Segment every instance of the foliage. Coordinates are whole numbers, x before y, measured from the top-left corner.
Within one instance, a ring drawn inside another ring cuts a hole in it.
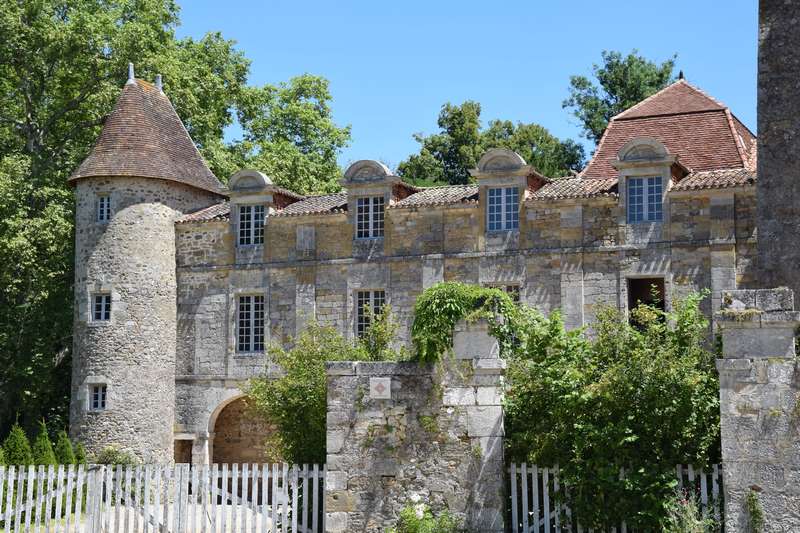
[[[357,346],[363,353],[359,356],[359,360],[383,361],[388,360],[407,359],[408,355],[402,347],[396,349],[392,346],[396,339],[399,326],[398,322],[394,319],[390,305],[383,305],[377,313],[368,305],[365,305],[364,310],[368,326],[357,342]]]
[[[239,146],[249,167],[262,169],[278,185],[303,193],[337,191],[340,187],[341,172],[337,162],[337,156],[350,141],[350,126],[339,127],[333,122],[330,93],[327,80],[321,77],[305,74],[291,79],[288,83],[244,88],[237,117],[245,131],[244,140]]]
[[[438,118],[439,133],[429,135],[415,134],[414,138],[421,145],[419,153],[412,155],[398,166],[398,172],[405,180],[418,185],[451,184],[464,184],[470,181],[469,170],[475,168],[481,156],[490,148],[503,147],[516,151],[540,172],[549,176],[561,176],[572,170],[579,170],[583,164],[584,155],[583,148],[572,140],[561,141],[539,125],[496,120],[491,121],[487,129],[481,130],[481,105],[473,101],[466,101],[460,105],[444,104]]]
[[[670,84],[673,80],[672,74],[677,55],[659,64],[643,57],[635,49],[625,57],[618,51],[602,51],[602,64],[593,64],[593,80],[580,75],[570,76],[570,96],[562,102],[562,107],[570,109],[583,128],[583,136],[598,143],[611,118],[634,105]]]
[[[703,512],[698,505],[696,499],[693,494],[688,494],[680,491],[676,491],[667,503],[666,510],[666,517],[663,528],[663,533],[709,533],[715,530],[716,524],[707,511]]]
[[[396,326],[391,323],[391,310],[383,309],[372,321],[364,338],[352,342],[346,339],[334,328],[311,323],[306,328],[294,341],[294,346],[288,350],[280,346],[273,346],[269,352],[269,362],[277,364],[281,369],[281,376],[266,374],[250,380],[245,390],[251,406],[256,414],[277,427],[277,431],[271,433],[266,444],[270,454],[292,463],[325,463],[326,446],[327,386],[325,361],[375,361],[397,359],[402,355],[389,349],[392,340],[384,336],[389,332],[395,332]],[[378,348],[378,352],[371,352],[371,348]],[[376,329],[382,333],[369,332]]]
[[[239,168],[256,165],[274,174],[275,182],[296,191],[332,187],[339,172],[332,162],[349,139],[349,128],[337,128],[330,119],[330,96],[325,79],[305,75],[278,86],[247,87],[249,60],[219,33],[210,33],[198,40],[177,37],[178,7],[173,0],[39,0],[28,2],[6,1],[0,11],[0,140],[0,391],[0,433],[8,430],[19,406],[24,405],[18,422],[31,431],[43,417],[52,430],[67,426],[72,338],[73,269],[73,193],[65,181],[90,150],[127,77],[127,62],[135,63],[137,77],[152,80],[158,72],[163,74],[164,89],[211,168],[222,180]],[[244,140],[226,143],[222,132],[238,118],[242,125]]]
[[[424,504],[408,505],[401,511],[397,526],[389,530],[390,533],[454,533],[459,531],[456,521],[452,515],[446,510],[442,512],[436,517],[428,506]]]
[[[442,282],[427,289],[416,299],[411,335],[415,350],[414,359],[423,362],[437,362],[451,349],[453,342],[453,331],[457,322],[463,319],[489,318],[494,334],[502,340],[510,341],[512,331],[515,327],[518,310],[510,296],[501,290],[456,282]]]
[[[617,310],[600,310],[593,341],[579,331],[566,332],[558,313],[547,318],[532,309],[523,310],[509,362],[508,375],[511,386],[506,397],[506,423],[509,454],[513,460],[560,466],[562,479],[570,488],[570,508],[584,526],[606,529],[623,516],[631,527],[656,530],[665,515],[664,503],[675,488],[674,465],[687,462],[700,466],[719,460],[719,394],[713,354],[705,348],[708,335],[708,322],[698,307],[705,295],[695,294],[674,303],[674,311],[668,313],[643,305],[632,312],[639,325],[631,325]]]
[[[765,521],[765,517],[762,505],[757,491],[751,488],[747,495],[745,504],[749,515],[750,526],[752,533],[761,533],[764,531]]]
[[[84,445],[79,442],[74,445],[75,455],[75,465],[88,465],[88,457]]]
[[[58,464],[77,464],[76,458],[71,441],[68,436],[66,431],[60,430],[58,433],[55,449],[55,456]]]
[[[3,443],[3,449],[6,462],[11,465],[29,465],[33,464],[33,457],[31,448],[27,437],[21,426],[15,422]]]
[[[38,465],[56,465],[57,463],[56,456],[54,452],[52,444],[50,440],[47,428],[43,420],[39,423],[39,428],[32,447],[33,464]]]
[[[114,465],[119,465],[127,466],[139,464],[135,456],[128,452],[119,449],[118,447],[112,445],[106,447],[97,454],[91,457],[91,461],[93,464]]]
[[[2,447],[0,447],[0,466],[6,465],[5,454]]]

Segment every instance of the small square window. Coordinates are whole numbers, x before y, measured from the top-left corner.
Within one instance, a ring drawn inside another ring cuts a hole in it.
[[[91,411],[104,411],[107,407],[107,384],[94,384],[90,386],[90,390],[89,407]]]
[[[110,221],[111,217],[111,199],[109,195],[98,195],[96,203],[96,221],[104,223]]]
[[[94,294],[92,300],[93,309],[92,310],[92,320],[97,322],[104,321],[109,321],[111,317],[111,294],[107,293],[102,293],[98,294]]]

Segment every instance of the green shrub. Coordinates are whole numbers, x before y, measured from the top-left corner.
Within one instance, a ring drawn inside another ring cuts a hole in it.
[[[746,497],[746,506],[749,517],[750,526],[752,533],[762,533],[765,525],[765,517],[762,505],[757,491],[751,488]]]
[[[70,440],[66,431],[61,429],[58,434],[55,449],[55,454],[58,464],[68,465],[71,464],[76,464],[76,457]]]
[[[3,449],[6,462],[10,465],[29,465],[33,464],[33,457],[31,448],[27,436],[18,423],[14,423],[10,432],[3,443]]]
[[[0,466],[6,465],[7,464],[5,460],[5,455],[3,450],[1,446],[0,448]]]
[[[665,313],[653,307],[641,306],[632,312],[634,327],[617,310],[600,309],[593,340],[579,331],[566,332],[558,313],[548,318],[535,311],[523,308],[515,348],[509,351],[508,377],[510,386],[505,399],[508,452],[511,460],[532,462],[544,466],[559,464],[561,481],[570,487],[569,502],[573,514],[584,526],[607,530],[624,518],[630,527],[650,531],[659,530],[665,519],[665,503],[671,499],[676,483],[674,465],[688,462],[700,467],[719,460],[719,387],[713,355],[706,347],[709,333],[708,322],[698,307],[704,295],[696,294],[674,303],[674,311]],[[622,480],[619,467],[626,467]]]
[[[709,533],[716,530],[716,525],[713,519],[709,515],[707,511],[703,512],[697,504],[696,498],[691,494],[677,491],[672,498],[667,502],[666,509],[666,517],[663,528],[663,533]]]
[[[129,453],[121,450],[117,447],[113,445],[106,447],[100,452],[91,458],[93,464],[114,465],[121,465],[125,466],[138,464],[136,457]]]
[[[84,466],[88,464],[88,459],[86,451],[84,446],[81,442],[77,442],[74,446],[75,456],[75,464],[78,465],[84,465]]]
[[[32,447],[33,463],[36,465],[53,465],[57,464],[56,458],[51,441],[50,440],[47,428],[43,420],[39,423],[39,429]]]
[[[415,350],[414,359],[423,362],[437,362],[451,349],[453,341],[453,331],[456,323],[463,319],[488,318],[492,327],[492,332],[502,343],[501,350],[507,348],[506,344],[513,342],[513,332],[516,328],[518,309],[509,295],[501,290],[456,282],[442,282],[427,289],[416,299],[411,335]]]
[[[458,531],[457,522],[447,510],[441,512],[437,518],[426,504],[418,504],[418,505],[408,506],[402,510],[396,527],[389,530],[389,533],[454,533]]]

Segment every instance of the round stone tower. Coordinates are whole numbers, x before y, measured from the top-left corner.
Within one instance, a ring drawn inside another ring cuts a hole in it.
[[[111,445],[131,453],[146,462],[172,462],[175,414],[175,370],[177,329],[175,240],[174,225],[177,216],[220,202],[223,187],[204,162],[158,82],[154,85],[134,78],[132,72],[91,153],[70,178],[76,197],[76,236],[74,344],[70,422],[72,436],[82,442],[91,454]]]

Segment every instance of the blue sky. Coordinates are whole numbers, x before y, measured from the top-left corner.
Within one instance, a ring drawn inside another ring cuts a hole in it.
[[[276,83],[307,71],[330,79],[335,121],[352,126],[352,143],[339,158],[341,165],[357,159],[380,159],[394,167],[418,147],[411,134],[436,132],[436,118],[443,102],[480,101],[484,121],[495,118],[539,123],[559,137],[579,138],[580,127],[560,104],[566,96],[570,74],[589,74],[603,49],[627,52],[635,47],[648,58],[660,61],[678,53],[677,68],[684,70],[687,79],[726,104],[755,132],[756,110],[757,4],[756,0],[673,0],[669,2],[597,1],[394,1],[336,1],[180,0],[182,24],[178,35],[200,37],[208,31],[221,31],[226,38],[234,39],[252,62],[250,84]]]

